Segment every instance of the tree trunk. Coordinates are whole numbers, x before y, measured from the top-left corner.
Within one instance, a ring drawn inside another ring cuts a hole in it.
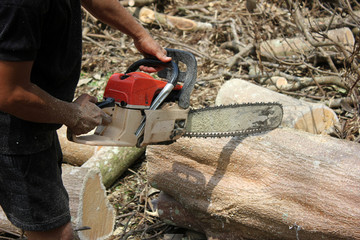
[[[180,205],[172,209],[172,216],[181,215],[184,210],[188,213],[184,215],[193,219],[189,224],[180,223],[183,227],[192,228],[191,223],[196,222],[196,230],[204,232],[209,239],[298,239],[360,239],[360,193],[359,189],[360,181],[360,144],[337,139],[322,135],[315,135],[292,129],[277,129],[270,132],[242,138],[198,139],[184,138],[169,146],[148,146],[147,151],[148,171],[149,183],[173,197]],[[160,216],[165,215],[166,210],[158,209]],[[176,216],[169,219],[176,225]]]
[[[226,82],[221,88],[217,96],[216,101],[216,105],[225,105],[235,103],[258,102],[280,102],[283,106],[284,114],[282,124],[283,127],[294,128],[316,134],[334,133],[335,127],[339,122],[338,118],[333,110],[323,104],[317,104],[303,101],[272,91],[240,79],[233,79]]]
[[[74,229],[80,228],[86,226],[92,229],[77,232],[81,240],[100,239],[107,239],[112,233],[115,222],[115,211],[107,199],[106,191],[102,183],[100,174],[97,170],[85,168],[74,167],[67,165],[63,165],[63,179],[64,185],[69,194],[70,202],[70,210]],[[3,230],[14,233],[20,233],[20,230],[14,227],[7,219],[2,211],[0,213],[0,231]]]

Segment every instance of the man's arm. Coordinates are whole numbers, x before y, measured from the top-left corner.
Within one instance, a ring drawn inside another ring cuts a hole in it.
[[[149,33],[119,2],[118,0],[82,0],[82,5],[93,15],[100,20],[109,25],[117,29],[133,38],[135,45],[140,52],[144,55],[149,55],[157,57],[160,60],[164,62],[168,62],[172,59],[166,56],[166,51],[151,37]]]
[[[81,96],[79,99],[72,103],[65,102],[53,97],[34,84],[30,80],[30,75],[33,64],[33,61],[21,62],[16,62],[0,61],[0,110],[8,113],[24,120],[43,123],[52,123],[65,124],[76,134],[86,133],[104,121],[104,123],[109,122],[108,117],[94,104],[96,98],[86,95]]]

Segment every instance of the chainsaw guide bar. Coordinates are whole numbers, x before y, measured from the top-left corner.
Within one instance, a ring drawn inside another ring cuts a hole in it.
[[[185,129],[184,137],[198,137],[205,138],[209,137],[214,138],[238,136],[245,136],[251,134],[263,132],[272,130],[278,127],[281,123],[283,115],[282,105],[275,102],[266,103],[262,102],[255,103],[247,103],[241,104],[223,105],[198,109],[193,109],[189,111],[187,123]]]

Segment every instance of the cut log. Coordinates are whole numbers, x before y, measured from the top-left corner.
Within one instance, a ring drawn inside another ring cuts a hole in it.
[[[302,54],[306,54],[315,49],[310,43],[306,41],[304,37],[296,37],[298,38],[284,39],[276,39],[265,41],[260,44],[260,52],[261,56],[269,58],[275,58],[290,57]],[[352,31],[348,28],[341,28],[328,31],[327,36],[333,41],[339,43],[345,47],[351,53],[354,47],[355,41]],[[320,35],[314,33],[314,38],[319,42],[326,42],[331,43],[329,40],[325,39]],[[334,51],[338,52],[334,45],[328,45],[325,49]]]
[[[108,200],[106,194],[106,190],[102,183],[100,171],[87,168],[71,167],[67,165],[63,167],[63,182],[69,194],[70,200],[70,209],[72,217],[72,221],[75,229],[85,226],[89,227],[92,229],[78,232],[79,238],[84,240],[99,239],[105,239],[111,236],[115,222],[115,212]]]
[[[150,4],[155,2],[155,0],[123,0],[119,2],[125,7],[141,7],[146,5],[150,5]]]
[[[330,29],[346,27],[350,27],[357,26],[360,14],[360,11],[354,11],[353,14],[350,14],[346,16],[345,17],[340,15],[336,14],[333,16],[321,18],[307,19],[304,21],[304,25],[306,26],[313,31],[325,31],[330,28]]]
[[[209,30],[213,28],[211,24],[208,23],[196,22],[192,20],[180,17],[166,15],[164,14],[158,13],[148,8],[144,7],[140,9],[139,17],[140,21],[144,22],[149,24],[158,22],[159,23],[165,25],[170,28],[176,28],[180,30],[186,31],[201,30]]]
[[[98,147],[94,146],[87,145],[75,143],[68,140],[66,136],[67,127],[65,126],[64,126],[57,130],[57,131],[62,150],[63,154],[63,161],[66,163],[76,166],[80,166],[85,163],[88,159],[92,157],[98,149]]]
[[[297,99],[275,92],[240,79],[233,79],[226,82],[220,89],[216,99],[216,105],[225,105],[235,103],[258,102],[278,102],[283,105],[284,114],[282,124],[283,127],[294,128],[316,134],[330,134],[334,132],[336,126],[340,123],[334,111],[325,105],[324,104],[312,103]]]
[[[77,232],[81,240],[100,239],[105,239],[111,236],[115,222],[115,212],[108,200],[106,194],[106,190],[102,184],[100,172],[94,169],[74,167],[67,165],[63,165],[63,179],[64,185],[69,194],[70,202],[70,210],[74,229],[80,228],[86,226],[92,229]],[[0,215],[0,230],[3,229],[8,232],[19,233],[21,231],[16,228],[6,219],[5,215],[1,210]]]
[[[192,222],[197,222],[196,229],[205,233],[209,239],[303,239],[360,239],[360,193],[359,189],[360,181],[360,144],[333,138],[323,135],[317,135],[286,128],[243,138],[199,139],[182,138],[170,146],[147,146],[147,161],[148,179],[152,186],[165,192],[176,200],[181,205],[172,209],[173,214],[187,212],[186,216],[193,216]],[[192,228],[188,224],[180,223],[183,227]],[[170,219],[176,226],[176,218]],[[165,210],[159,209],[159,213]]]
[[[82,165],[82,167],[89,168],[96,168],[100,170],[102,177],[103,184],[107,188],[111,186],[132,164],[142,156],[145,151],[145,148],[127,147],[101,147],[87,162]]]
[[[11,234],[17,236],[21,236],[21,230],[17,228],[13,225],[11,223],[7,218],[1,207],[0,208],[0,233],[6,233]]]

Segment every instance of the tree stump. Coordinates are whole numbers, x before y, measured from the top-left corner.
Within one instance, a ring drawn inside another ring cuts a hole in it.
[[[233,79],[226,82],[221,88],[217,96],[216,101],[216,105],[225,105],[235,103],[258,102],[278,102],[283,105],[284,116],[281,126],[291,128],[297,129],[316,134],[330,134],[334,132],[336,125],[338,125],[339,121],[334,111],[325,105],[324,104],[312,103],[297,99],[275,92],[240,79]]]
[[[360,181],[360,145],[353,142],[337,139],[324,135],[317,135],[286,128],[243,138],[198,139],[183,138],[168,146],[148,146],[147,151],[148,171],[149,183],[169,195],[179,204],[168,202],[168,206],[173,205],[171,221],[177,226],[176,219],[180,217],[179,224],[184,227],[191,228],[191,223],[196,222],[195,230],[204,232],[209,239],[296,239],[296,235],[300,239],[360,239],[360,193],[359,189]],[[158,214],[166,219],[166,209],[158,209]],[[193,220],[187,225],[181,214]]]

